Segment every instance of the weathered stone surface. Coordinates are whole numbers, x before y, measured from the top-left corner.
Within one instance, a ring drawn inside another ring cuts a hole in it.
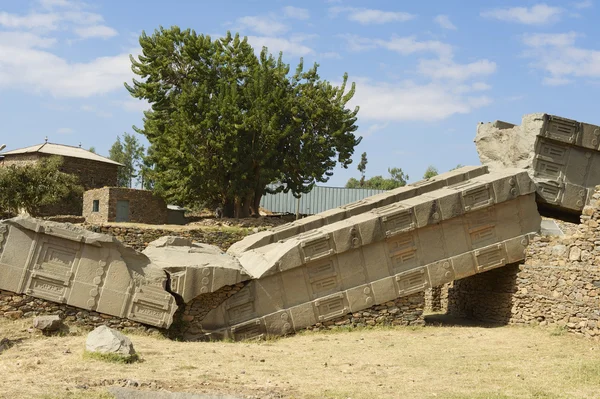
[[[38,316],[34,318],[33,323],[33,327],[44,332],[50,332],[59,330],[62,324],[62,321],[59,315],[48,315],[46,316]]]
[[[162,327],[169,327],[175,308],[175,297],[183,303],[177,316],[178,326],[192,339],[232,338],[237,340],[272,335],[284,335],[308,328],[328,328],[334,325],[422,324],[423,293],[426,289],[522,260],[532,234],[539,231],[541,221],[534,199],[535,187],[525,171],[511,168],[487,174],[487,167],[466,167],[396,190],[375,196],[327,213],[250,237],[226,253],[215,247],[168,236],[149,244],[142,254],[122,246],[111,237],[84,231],[68,225],[50,225],[30,219],[14,219],[5,223],[8,250],[0,251],[1,274],[5,265],[18,265],[10,287],[0,287],[7,290],[15,287],[30,295],[83,307],[81,299],[94,292],[114,307],[88,302],[92,310]],[[19,246],[29,248],[27,256],[18,256],[13,250]],[[120,284],[120,290],[110,290],[110,284]]]
[[[177,308],[175,298],[166,290],[167,274],[146,257],[123,245],[111,236],[94,233],[72,225],[39,220],[22,216],[4,221],[0,225],[0,289],[17,293],[21,293],[59,303],[64,303],[84,309],[125,318],[160,327],[168,327]],[[14,317],[10,311],[6,317]]]
[[[491,170],[501,170],[507,167],[526,169],[537,185],[537,199],[540,204],[566,212],[581,213],[592,192],[595,185],[600,184],[600,154],[599,149],[600,127],[556,116],[538,113],[524,116],[521,125],[517,126],[497,121],[478,125],[475,141],[481,162],[489,166]]]
[[[121,356],[128,357],[135,354],[135,351],[131,340],[118,331],[112,329],[103,325],[98,327],[89,333],[86,340],[86,351],[107,354],[116,354]]]
[[[229,337],[237,340],[270,335],[283,335],[319,324],[345,323],[348,315],[438,286],[453,280],[496,268],[522,259],[531,234],[539,231],[541,220],[534,201],[535,188],[525,171],[506,169],[501,172],[485,174],[438,187],[420,194],[414,191],[408,198],[383,206],[367,208],[355,214],[304,232],[289,232],[285,225],[276,232],[285,231],[291,235],[276,242],[258,242],[249,236],[250,246],[242,242],[230,253],[238,257],[242,266],[253,278],[237,293],[207,314],[201,322],[201,329],[212,337]],[[427,181],[415,187],[424,187],[432,183]],[[381,314],[367,324],[377,323]],[[439,182],[448,177],[440,175]],[[453,176],[462,174],[458,169]]]

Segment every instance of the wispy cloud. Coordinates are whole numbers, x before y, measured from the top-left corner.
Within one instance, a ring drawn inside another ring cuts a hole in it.
[[[410,81],[395,83],[374,82],[365,79],[357,82],[356,93],[350,105],[360,105],[360,117],[367,121],[375,121],[379,124],[396,121],[432,121],[445,119],[456,114],[465,114],[477,109],[491,104],[492,100],[488,96],[473,95],[455,90],[454,86],[441,83],[432,83],[420,85]]]
[[[87,39],[88,38],[101,38],[105,39],[113,37],[119,33],[114,29],[104,25],[96,25],[94,26],[81,27],[74,29],[75,33],[81,38]]]
[[[593,7],[593,2],[590,0],[585,0],[573,4],[574,8],[579,9],[584,9],[588,8]]]
[[[443,42],[435,40],[430,40],[420,41],[414,36],[401,37],[393,36],[389,40],[365,38],[355,35],[348,34],[339,36],[345,39],[349,50],[354,51],[360,51],[377,48],[383,48],[404,55],[426,52],[434,53],[442,57],[449,57],[452,53],[452,46]]]
[[[553,34],[530,34],[522,36],[522,41],[525,46],[524,56],[532,59],[531,67],[548,73],[542,80],[542,84],[553,86],[570,84],[577,78],[600,78],[600,50],[582,48],[576,45],[577,38],[584,35],[574,32]]]
[[[457,27],[451,22],[449,17],[446,15],[438,15],[434,18],[434,22],[444,29],[453,30],[457,30]]]
[[[282,34],[290,30],[289,26],[279,21],[273,15],[266,15],[264,16],[245,16],[237,19],[237,24],[241,30],[248,30],[263,35],[269,36]]]
[[[375,9],[348,7],[333,7],[329,9],[331,15],[335,17],[339,14],[346,14],[348,20],[357,22],[363,25],[378,24],[383,24],[393,22],[404,22],[415,18],[417,16],[406,12],[390,11],[386,11]]]
[[[56,133],[61,134],[70,134],[74,132],[74,130],[72,128],[65,127],[57,129]]]
[[[449,79],[457,81],[463,81],[477,77],[488,76],[495,73],[497,67],[495,63],[485,59],[480,60],[465,64],[460,64],[450,59],[435,59],[431,60],[420,60],[418,67],[418,72],[433,79]]]
[[[310,14],[308,10],[303,8],[300,8],[292,6],[287,6],[282,9],[285,17],[303,20],[306,20],[310,18]]]
[[[502,21],[530,25],[542,25],[558,21],[565,10],[564,9],[547,5],[542,3],[529,7],[498,8],[482,12],[480,16],[495,19]]]

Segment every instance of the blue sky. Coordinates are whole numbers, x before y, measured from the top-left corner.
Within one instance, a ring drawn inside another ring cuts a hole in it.
[[[597,95],[600,84],[600,58],[598,5],[588,0],[570,2],[496,1],[347,1],[317,0],[297,2],[280,0],[211,2],[201,1],[144,1],[143,6],[134,1],[22,0],[0,0],[0,144],[7,144],[7,150],[42,143],[47,135],[51,142],[95,148],[104,156],[119,134],[132,132],[131,125],[140,126],[146,104],[130,98],[122,83],[131,80],[129,54],[139,53],[138,36],[144,30],[150,34],[156,27],[176,25],[210,35],[222,35],[228,30],[246,35],[257,50],[265,44],[273,54],[283,50],[285,61],[295,66],[302,56],[308,66],[318,61],[322,78],[338,83],[345,71],[358,86],[352,105],[359,105],[359,133],[364,137],[348,170],[338,169],[327,185],[342,186],[349,177],[358,177],[356,166],[363,150],[368,154],[367,177],[387,173],[387,167],[401,167],[413,181],[419,180],[429,164],[443,171],[460,164],[480,164],[473,142],[477,123],[498,119],[518,123],[525,113],[545,112],[600,125]]]

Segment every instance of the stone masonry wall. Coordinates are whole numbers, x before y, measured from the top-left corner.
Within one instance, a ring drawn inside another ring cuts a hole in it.
[[[139,251],[143,251],[147,247],[149,243],[161,237],[168,236],[175,236],[192,239],[197,242],[214,245],[225,251],[234,243],[242,239],[248,234],[249,230],[245,229],[180,229],[174,230],[155,228],[135,228],[126,226],[112,225],[84,225],[88,230],[113,236],[123,243]]]
[[[88,223],[94,223],[115,222],[117,215],[117,201],[129,201],[129,218],[128,222],[134,223],[157,224],[167,224],[167,205],[163,199],[155,195],[150,191],[116,187],[106,187],[104,188],[88,191],[84,194],[83,209],[83,213]],[[99,201],[99,212],[93,212],[93,204],[94,200]]]
[[[505,267],[457,281],[448,290],[448,311],[459,316],[469,316],[480,320],[516,324],[538,324],[562,327],[578,335],[600,338],[600,306],[600,187],[596,187],[591,203],[584,208],[578,230],[572,235],[560,237],[537,236],[527,249],[527,256],[524,264]]]
[[[69,324],[84,326],[91,329],[101,325],[106,325],[112,328],[121,329],[156,330],[156,328],[145,326],[139,323],[133,321],[82,309],[37,298],[32,297],[22,294],[16,294],[11,292],[0,290],[0,315],[10,319],[19,319],[23,317],[33,317],[39,315],[58,315]]]

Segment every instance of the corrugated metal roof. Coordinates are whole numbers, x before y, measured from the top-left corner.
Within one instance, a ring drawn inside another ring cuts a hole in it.
[[[2,153],[5,156],[23,154],[39,153],[85,159],[122,166],[123,165],[110,159],[91,152],[79,147],[50,143],[45,143],[24,148],[14,150]]]
[[[387,190],[365,189],[357,189],[334,187],[315,186],[311,192],[302,195],[300,199],[300,208],[299,210],[301,214],[315,214],[351,203],[386,191]],[[262,197],[260,205],[263,208],[275,213],[296,213],[297,204],[297,200],[290,191],[289,193],[267,194]]]

